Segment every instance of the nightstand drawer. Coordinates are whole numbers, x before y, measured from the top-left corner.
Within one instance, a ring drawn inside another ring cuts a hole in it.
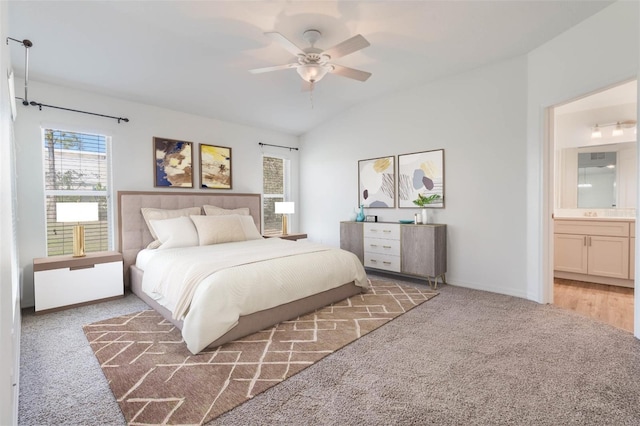
[[[365,253],[364,266],[367,267],[396,272],[400,272],[401,270],[400,257],[382,254],[372,253]]]
[[[34,272],[35,311],[51,309],[124,295],[123,278],[123,266],[122,261],[110,262],[43,270]]]
[[[400,256],[400,241],[396,240],[379,238],[370,238],[366,237],[368,238],[364,238],[364,249],[365,253],[375,253],[391,255],[396,256]]]

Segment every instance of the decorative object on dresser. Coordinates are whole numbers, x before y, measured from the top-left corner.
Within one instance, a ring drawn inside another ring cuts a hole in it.
[[[154,187],[170,187],[193,188],[193,181],[192,166],[193,162],[192,143],[184,141],[155,137],[153,138],[154,162]]]
[[[555,218],[554,223],[554,277],[628,287],[634,287],[635,266],[635,221],[631,219],[603,219]]]
[[[374,269],[407,275],[426,278],[433,289],[437,288],[439,278],[442,283],[446,283],[446,225],[441,224],[421,225],[380,222],[376,223],[366,223],[340,222],[340,247],[357,255],[366,268]]]
[[[422,195],[424,194],[419,193],[417,199],[413,200],[414,204],[420,207],[422,207],[421,212],[421,219],[422,217],[421,224],[428,224],[428,219],[426,206],[437,201],[442,197],[438,194],[432,194],[428,196]]]
[[[358,160],[358,204],[367,208],[395,208],[395,156],[384,157],[362,160]]]
[[[99,220],[98,209],[98,202],[60,202],[56,204],[56,222],[67,222],[76,223],[73,229],[73,257],[81,257],[85,256],[85,241],[84,226],[79,222],[94,222]]]
[[[92,252],[83,257],[75,257],[68,255],[33,259],[35,306],[35,311],[39,313],[46,311],[51,311],[122,297],[124,293],[123,276],[123,258],[119,252],[107,251],[109,252]]]
[[[415,153],[398,155],[398,200],[400,208],[405,208],[414,207],[414,201],[421,195],[428,197],[434,194],[438,195],[439,199],[435,199],[427,206],[435,208],[444,208],[444,149],[435,150]]]
[[[200,187],[211,189],[232,189],[232,176],[231,159],[232,149],[228,147],[216,146],[204,144],[200,144],[199,148],[200,168]]]
[[[282,214],[282,235],[288,235],[288,228],[287,215],[295,213],[295,202],[275,202],[275,214]]]

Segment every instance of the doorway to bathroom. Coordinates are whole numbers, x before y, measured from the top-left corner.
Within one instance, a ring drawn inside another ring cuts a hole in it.
[[[635,222],[638,190],[637,137],[637,81],[633,80],[555,107],[551,111],[553,160],[553,299],[556,306],[572,310],[633,333],[634,315],[635,240]]]

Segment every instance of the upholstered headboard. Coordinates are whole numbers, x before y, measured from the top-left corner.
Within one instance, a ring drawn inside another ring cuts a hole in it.
[[[213,193],[163,192],[118,191],[118,206],[119,250],[123,254],[125,277],[125,283],[129,284],[129,267],[135,264],[137,253],[148,245],[153,240],[141,212],[141,208],[179,209],[189,207],[211,205],[227,209],[233,209],[243,207],[248,207],[258,230],[261,230],[261,194]]]

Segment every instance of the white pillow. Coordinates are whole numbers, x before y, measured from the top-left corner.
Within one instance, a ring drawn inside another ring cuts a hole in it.
[[[243,215],[250,215],[250,209],[247,207],[232,209],[226,209],[211,205],[204,205],[203,207],[205,214],[210,216],[217,215],[230,215],[234,214]]]
[[[200,246],[230,242],[234,242],[258,239],[262,238],[261,234],[259,233],[251,216],[233,214],[231,215],[207,216],[190,216],[196,227]]]
[[[201,207],[189,207],[191,208],[176,209],[172,210],[152,208],[141,208],[141,211],[150,232],[154,239],[155,240],[146,247],[150,249],[158,248],[161,243],[158,239],[159,238],[150,224],[150,220],[160,220],[179,217],[183,216],[187,217],[193,215],[201,215]]]
[[[189,217],[183,216],[179,217],[160,220],[150,220],[151,226],[155,232],[161,244],[158,249],[199,246],[198,234],[192,221]]]

